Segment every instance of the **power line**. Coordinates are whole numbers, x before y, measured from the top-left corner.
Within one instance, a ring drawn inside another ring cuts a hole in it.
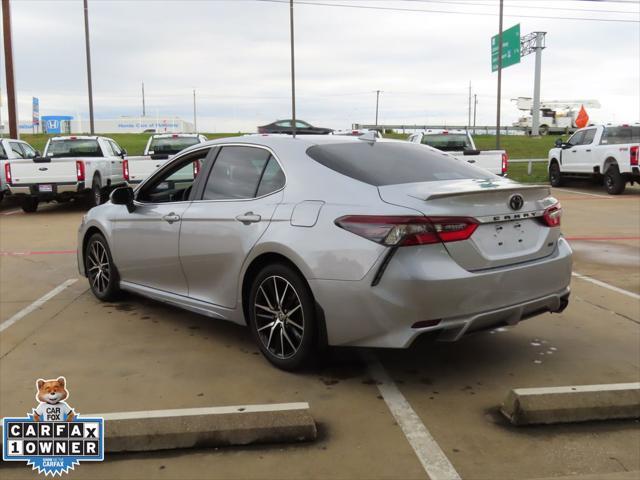
[[[493,13],[483,12],[464,12],[445,10],[422,9],[389,7],[368,5],[341,4],[337,3],[329,3],[314,1],[299,1],[295,2],[299,5],[305,5],[341,8],[363,9],[385,11],[410,12],[415,13],[436,13],[449,14],[466,15],[497,16]],[[603,22],[640,23],[640,20],[614,19],[589,18],[585,17],[545,16],[513,14],[506,14],[503,16],[513,17],[558,20],[592,21]],[[255,0],[255,1],[271,3],[288,3],[288,0]]]
[[[593,9],[573,8],[533,5],[510,5],[510,8],[524,9],[549,10],[558,10],[576,12],[614,13],[632,14],[637,12],[625,10],[613,10]],[[425,4],[432,3],[452,5],[457,5],[486,6],[495,7],[495,4],[491,3],[481,3],[463,0],[462,1],[448,0],[402,0],[402,1],[414,3],[421,3]]]

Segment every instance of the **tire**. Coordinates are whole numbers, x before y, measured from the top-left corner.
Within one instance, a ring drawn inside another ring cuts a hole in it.
[[[561,187],[564,183],[559,165],[556,161],[551,163],[549,170],[549,182],[552,187]]]
[[[90,207],[94,207],[102,204],[103,202],[102,188],[100,182],[100,178],[97,174],[93,179],[92,183],[91,194],[89,200]]]
[[[286,265],[277,263],[265,266],[253,279],[248,300],[249,323],[253,336],[261,351],[268,361],[278,368],[289,371],[298,370],[310,364],[317,350],[317,326],[315,304],[312,294],[304,278],[297,271]]]
[[[85,270],[91,290],[97,298],[103,301],[112,301],[117,299],[121,292],[119,285],[119,275],[115,265],[107,242],[105,238],[102,234],[96,233],[90,237],[83,255],[84,259]]]
[[[544,136],[548,135],[549,131],[549,126],[547,125],[541,125],[539,128],[539,135]]]
[[[624,192],[626,185],[625,180],[620,173],[617,165],[611,165],[605,173],[604,178],[604,185],[606,190],[608,194],[613,195],[618,195]]]
[[[37,211],[38,206],[39,202],[38,198],[29,196],[25,198],[22,202],[21,206],[22,210],[26,213],[33,213]]]

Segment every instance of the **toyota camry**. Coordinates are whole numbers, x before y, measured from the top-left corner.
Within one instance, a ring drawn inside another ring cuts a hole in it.
[[[78,264],[97,299],[112,302],[123,289],[208,316],[248,326],[266,359],[282,369],[295,370],[314,358],[323,345],[405,348],[428,331],[442,340],[454,341],[469,333],[507,325],[547,312],[560,312],[568,305],[572,251],[560,231],[562,208],[547,186],[525,185],[497,176],[430,147],[370,137],[255,135],[204,142],[182,151],[133,190],[127,187],[112,191],[110,201],[87,212],[79,231]]]

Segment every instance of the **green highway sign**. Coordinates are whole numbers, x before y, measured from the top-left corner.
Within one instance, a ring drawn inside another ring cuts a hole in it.
[[[504,68],[515,64],[520,63],[520,53],[521,49],[520,44],[520,24],[517,24],[507,30],[503,30],[502,38],[503,42],[502,61],[502,68]],[[494,35],[491,40],[492,71],[498,71],[498,54],[499,50],[498,35]]]

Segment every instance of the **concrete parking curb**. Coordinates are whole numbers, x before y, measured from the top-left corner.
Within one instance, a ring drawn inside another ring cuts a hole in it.
[[[546,424],[630,418],[640,418],[640,382],[614,384],[515,389],[510,391],[501,408],[502,413],[515,425]]]
[[[317,437],[317,430],[307,403],[288,403],[283,404],[253,405],[136,412],[129,412],[86,415],[93,417],[103,417],[105,421],[105,452],[114,452],[153,451],[157,450],[220,446],[312,441]]]

